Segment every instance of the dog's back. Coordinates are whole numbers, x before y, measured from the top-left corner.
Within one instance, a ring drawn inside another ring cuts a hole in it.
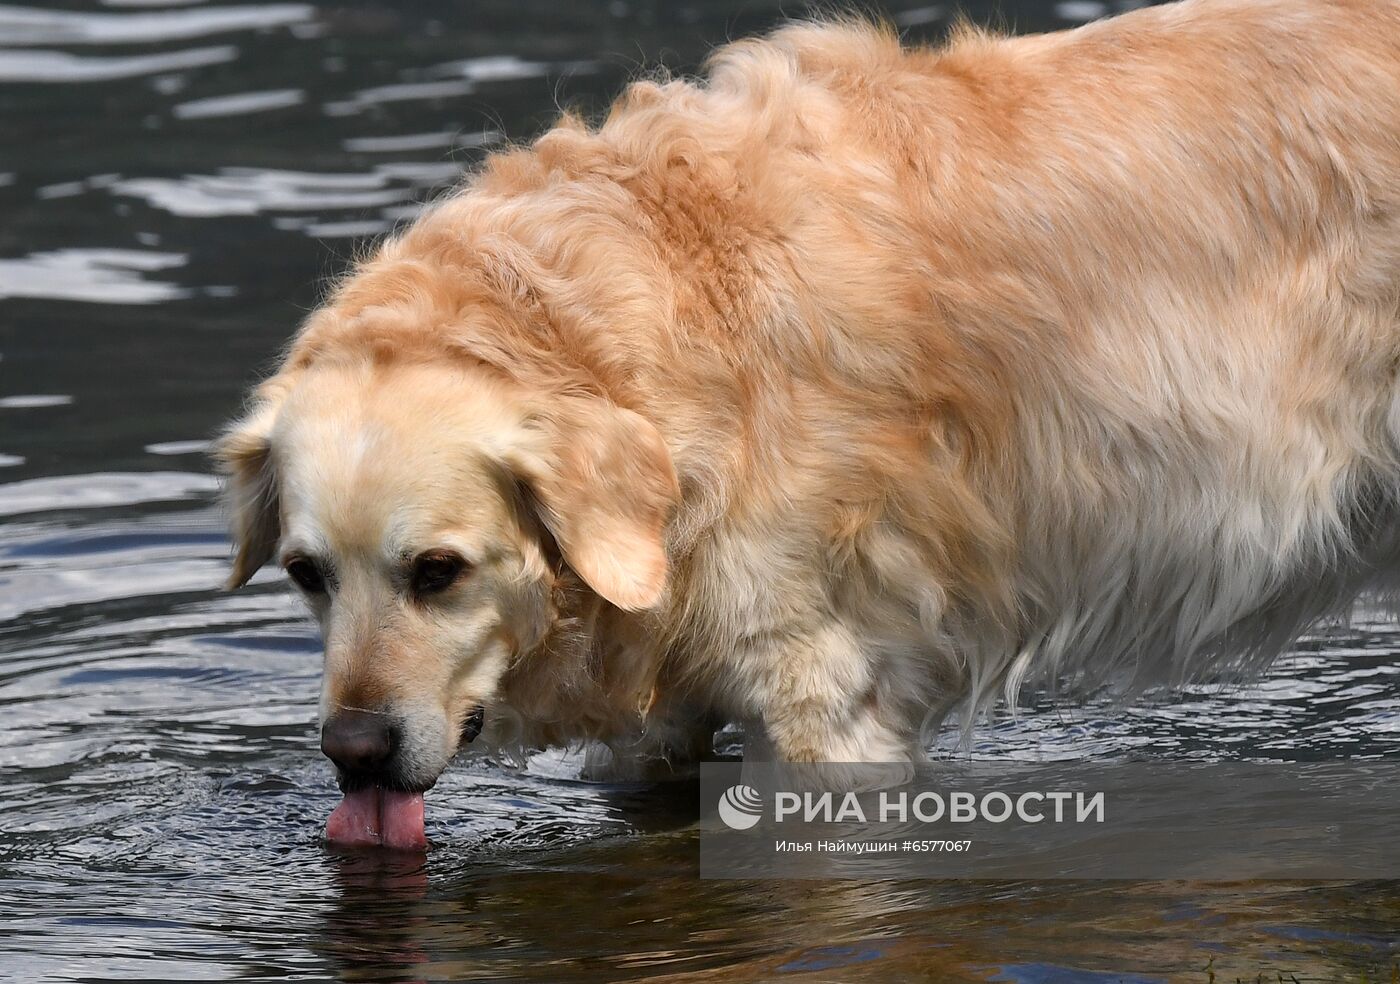
[[[780,613],[811,611],[816,628],[872,655],[889,684],[872,684],[873,701],[899,706],[905,693],[1014,691],[1028,672],[1142,684],[1257,663],[1279,651],[1308,621],[1346,601],[1394,562],[1400,320],[1400,5],[1188,0],[1058,34],[1008,40],[965,31],[944,50],[902,52],[894,39],[862,26],[800,25],[720,52],[709,90],[618,113],[601,134],[624,142],[630,127],[698,116],[687,137],[728,120],[727,130],[700,144],[740,175],[720,222],[756,256],[779,228],[786,278],[748,272],[767,308],[720,332],[763,358],[769,378],[753,413],[763,434],[743,450],[772,465],[731,491],[730,511],[692,558],[687,614],[768,632]],[[770,664],[759,645],[734,690],[762,689]],[[709,297],[699,324],[709,329],[725,308]],[[733,592],[764,570],[765,590]]]

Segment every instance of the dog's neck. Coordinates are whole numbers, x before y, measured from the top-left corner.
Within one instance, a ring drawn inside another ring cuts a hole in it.
[[[600,598],[567,566],[559,567],[549,588],[550,624],[540,642],[515,656],[500,685],[499,698],[519,720],[521,744],[527,747],[561,746],[584,738],[610,743],[633,740],[645,730],[647,714],[654,699],[661,653],[643,626],[644,617],[617,609]]]

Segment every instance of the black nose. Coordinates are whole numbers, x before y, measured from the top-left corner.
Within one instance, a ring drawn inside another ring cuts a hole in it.
[[[351,772],[363,772],[374,771],[385,763],[394,752],[397,741],[396,733],[389,716],[358,710],[341,710],[328,719],[323,725],[321,747],[324,754],[343,770]]]

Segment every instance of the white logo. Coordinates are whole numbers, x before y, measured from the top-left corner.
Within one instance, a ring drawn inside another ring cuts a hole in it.
[[[736,830],[747,830],[759,822],[762,810],[762,798],[758,791],[747,785],[740,784],[729,787],[721,797],[718,804],[718,812],[721,819],[729,828]]]

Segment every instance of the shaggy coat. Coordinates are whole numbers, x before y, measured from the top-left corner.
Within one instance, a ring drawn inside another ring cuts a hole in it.
[[[1392,0],[1187,0],[1052,34],[1002,39],[963,29],[941,48],[903,50],[894,34],[862,23],[798,24],[718,50],[704,80],[635,82],[596,129],[568,115],[531,145],[498,154],[352,271],[308,322],[220,447],[234,507],[238,584],[269,559],[311,554],[333,581],[312,603],[327,635],[325,710],[370,704],[401,716],[411,735],[399,782],[421,788],[444,767],[473,708],[484,705],[488,738],[532,747],[592,738],[636,751],[695,752],[719,720],[746,719],[788,760],[896,761],[919,755],[921,727],[959,701],[976,708],[1032,679],[1138,686],[1259,664],[1394,567],[1400,449],[1400,4]],[[445,595],[422,599],[395,585],[394,563],[437,539],[463,554],[468,573]]]

